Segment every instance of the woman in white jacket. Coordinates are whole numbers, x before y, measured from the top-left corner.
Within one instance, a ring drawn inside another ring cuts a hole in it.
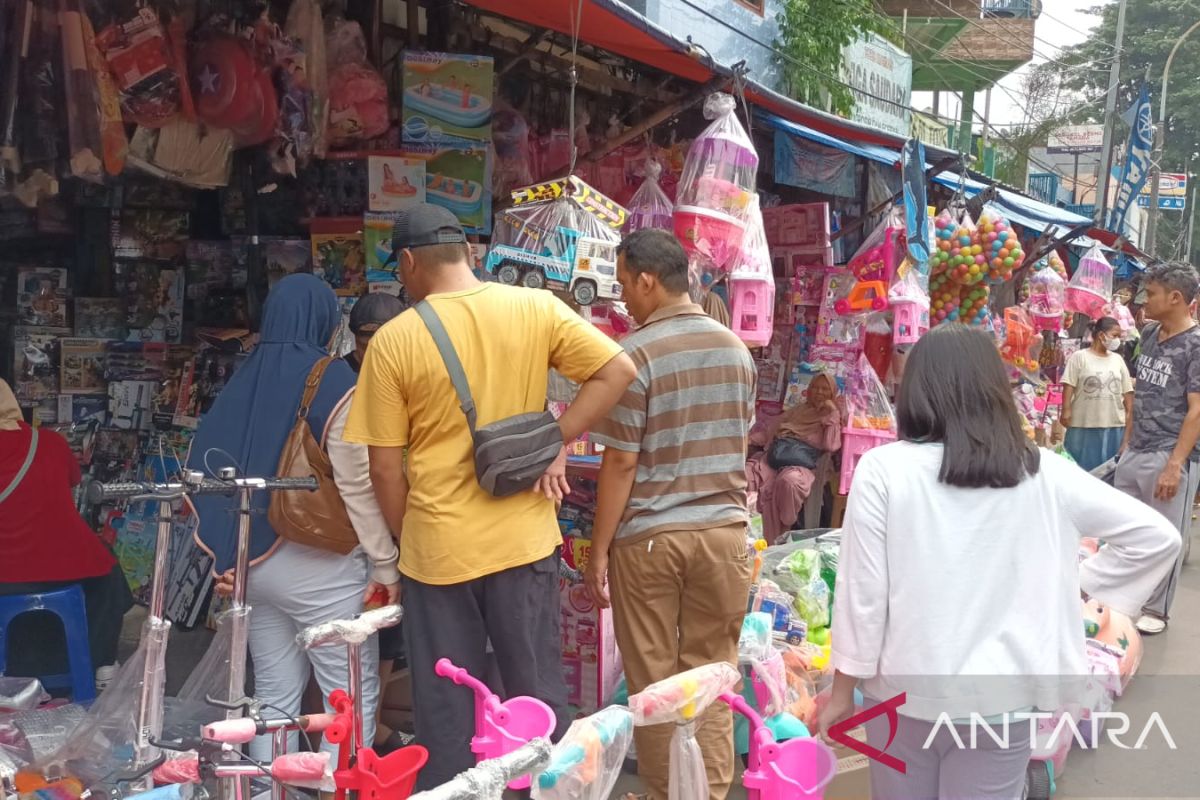
[[[999,353],[986,333],[948,324],[923,337],[909,356],[897,400],[899,442],[870,451],[857,466],[845,518],[833,618],[832,664],[836,671],[832,693],[822,715],[822,731],[854,712],[854,689],[860,685],[868,706],[893,699],[899,713],[894,729],[884,713],[867,723],[868,743],[905,763],[905,773],[878,762],[871,763],[873,795],[890,798],[1020,798],[1030,749],[1029,711],[1057,711],[1072,699],[1087,668],[1080,597],[1082,592],[1115,610],[1134,616],[1172,564],[1180,543],[1178,533],[1163,516],[1050,452],[1038,449],[1024,436]],[[998,731],[1006,717],[1010,723],[1007,747],[978,731],[973,744],[968,720],[985,721]],[[1079,565],[1078,544],[1081,536],[1099,537],[1108,545]]]

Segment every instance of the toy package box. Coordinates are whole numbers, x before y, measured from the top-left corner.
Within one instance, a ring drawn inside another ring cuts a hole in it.
[[[562,665],[568,689],[568,703],[584,713],[592,713],[608,704],[622,676],[622,665],[614,633],[611,610],[596,608],[583,584],[573,584],[564,580],[560,584],[562,655]],[[583,570],[592,546],[590,540],[573,536],[564,536],[563,559],[572,569]]]
[[[18,275],[18,323],[26,325],[57,327],[65,327],[68,323],[68,271],[60,268],[22,268]]]
[[[367,287],[366,264],[361,226],[361,221],[327,220],[314,220],[311,225],[312,266],[314,274],[323,279],[341,296],[356,296],[365,293]]]
[[[396,264],[388,264],[392,254],[392,237],[394,225],[397,218],[397,212],[368,212],[363,219],[363,245],[366,262],[366,278],[369,284],[395,281]]]
[[[492,57],[471,55],[408,51],[404,54],[403,71],[403,139],[405,143],[459,144],[465,142],[490,142],[491,134],[494,64]]]
[[[368,209],[373,212],[389,212],[400,211],[413,205],[426,202],[425,165],[423,161],[398,155],[385,154],[368,156]]]
[[[406,156],[424,161],[425,201],[445,207],[455,215],[468,233],[486,235],[491,233],[492,209],[491,177],[492,161],[487,145],[481,143],[475,145],[465,144],[459,147],[430,144],[406,144]]]

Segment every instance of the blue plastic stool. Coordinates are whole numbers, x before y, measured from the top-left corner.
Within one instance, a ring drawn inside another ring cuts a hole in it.
[[[0,675],[5,673],[7,656],[7,631],[13,620],[28,612],[45,611],[55,614],[61,621],[64,629],[70,674],[36,676],[46,688],[71,688],[73,702],[80,703],[91,701],[96,698],[95,679],[90,655],[88,626],[82,588],[77,584],[63,589],[40,593],[0,596]]]

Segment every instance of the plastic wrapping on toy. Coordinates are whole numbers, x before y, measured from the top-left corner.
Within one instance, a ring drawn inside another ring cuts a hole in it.
[[[177,695],[178,700],[187,703],[204,704],[209,697],[227,701],[237,699],[228,697],[229,689],[230,661],[232,650],[233,630],[237,619],[241,619],[243,625],[247,625],[252,609],[248,606],[240,606],[221,612],[216,619],[216,633],[197,665],[185,680]]]
[[[550,743],[547,739],[539,737],[530,741],[518,749],[503,756],[481,762],[475,767],[461,773],[452,780],[437,787],[410,796],[410,800],[500,800],[508,783],[524,775],[537,774],[549,761],[552,751]]]
[[[888,299],[891,304],[902,303],[913,303],[928,308],[930,304],[929,292],[922,286],[920,272],[915,269],[907,269],[891,286],[888,293]]]
[[[1104,314],[1112,299],[1113,269],[1105,257],[1099,245],[1093,245],[1080,259],[1079,263],[1067,286],[1065,301],[1065,310],[1084,314],[1093,319],[1097,319]]]
[[[899,207],[894,206],[889,209],[880,222],[865,239],[848,262],[847,267],[858,281],[882,281],[886,287],[890,284],[904,255],[905,245],[903,212]]]
[[[1028,280],[1029,292],[1027,307],[1035,322],[1041,330],[1056,330],[1060,327],[1065,309],[1066,293],[1066,284],[1057,271],[1047,266],[1035,271]]]
[[[199,783],[201,779],[199,768],[198,755],[194,750],[178,753],[169,753],[163,763],[156,767],[152,773],[153,780],[157,784],[188,783]]]
[[[325,60],[325,39],[320,3],[315,0],[295,0],[289,10],[282,33],[274,30],[271,35],[271,50],[276,70],[276,81],[280,91],[280,108],[274,139],[269,150],[273,168],[281,174],[296,175],[296,162],[305,163],[311,156],[324,154],[328,104],[327,70]]]
[[[148,699],[151,705],[146,720],[139,720],[140,702],[148,658],[153,660],[151,667],[160,673],[165,670],[166,643],[171,625],[167,621],[149,617],[143,626],[140,644],[132,657],[121,666],[111,684],[91,706],[85,718],[53,753],[34,763],[40,772],[48,776],[73,775],[89,786],[113,772],[131,769],[139,763],[136,747],[143,722],[150,736],[159,737],[163,734],[161,697]]]
[[[951,280],[961,285],[970,286],[982,282],[987,273],[987,262],[976,221],[967,212],[963,213],[950,233],[948,241],[948,258],[942,261]]]
[[[769,658],[773,651],[772,636],[773,619],[771,615],[763,612],[754,612],[746,615],[741,628],[738,646],[739,660],[744,662],[763,661]]]
[[[74,177],[95,182],[102,182],[104,174],[100,128],[100,110],[96,102],[97,92],[93,75],[89,67],[87,39],[83,13],[78,0],[60,0],[59,15],[63,67],[64,101],[70,159],[70,170]]]
[[[386,132],[390,124],[386,81],[368,62],[365,39],[358,23],[335,17],[327,26],[326,49],[329,95],[328,132],[331,146],[340,147],[379,136]]]
[[[0,713],[33,710],[43,703],[47,702],[50,698],[37,678],[25,677],[7,677],[0,675]]]
[[[63,747],[87,716],[87,709],[75,703],[53,707],[38,708],[5,716],[0,722],[0,749],[7,753],[10,759],[21,766],[41,762]]]
[[[888,398],[886,390],[875,371],[865,356],[860,356],[856,366],[848,375],[845,393],[848,415],[847,428],[868,431],[896,432],[896,420],[894,410]]]
[[[640,726],[691,720],[697,717],[714,702],[722,692],[731,690],[740,678],[738,671],[728,663],[714,663],[692,669],[658,682],[629,698],[629,705],[634,714],[635,725]]]
[[[403,613],[400,605],[388,605],[373,610],[365,611],[353,619],[331,621],[306,628],[296,638],[297,643],[305,649],[340,643],[353,644],[361,644],[380,629],[392,627],[400,623]]]
[[[530,131],[528,122],[522,114],[502,99],[496,98],[492,119],[492,134],[495,157],[493,172],[493,195],[499,197],[507,196],[513,189],[531,184],[536,180],[533,172],[529,139]]]
[[[703,754],[696,738],[696,720],[676,725],[671,741],[669,751],[669,779],[668,800],[703,800],[710,795]]]
[[[633,737],[633,716],[627,707],[609,706],[587,717],[574,721],[562,739],[553,749],[549,763],[533,784],[532,797],[538,800],[607,800],[619,776]]]
[[[132,18],[118,19],[95,33],[96,46],[106,61],[117,87],[124,120],[148,127],[160,127],[172,119],[185,103],[185,96],[189,91],[180,56],[185,43],[176,31],[169,31],[152,7],[142,5]],[[181,19],[173,27],[182,29]]]
[[[1127,335],[1136,328],[1136,323],[1134,318],[1127,306],[1115,300],[1108,306],[1106,315],[1112,317],[1117,320],[1123,336]]]
[[[730,95],[718,93],[710,96],[705,102],[705,117],[715,120],[690,146],[676,196],[673,220],[675,232],[694,263],[693,273],[701,276],[712,275],[712,282],[699,284],[705,289],[728,269],[741,247],[755,186],[758,158],[752,142],[736,116],[736,102]]]
[[[663,166],[655,160],[647,160],[645,167],[645,177],[627,205],[629,216],[624,229],[626,234],[647,228],[671,229],[673,208],[671,202],[663,191],[659,182]]]

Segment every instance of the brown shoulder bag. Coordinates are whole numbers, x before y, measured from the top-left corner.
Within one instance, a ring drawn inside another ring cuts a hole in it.
[[[277,470],[279,477],[316,477],[318,489],[312,492],[273,492],[268,512],[269,523],[279,536],[289,541],[345,555],[358,545],[358,539],[334,480],[332,466],[323,444],[315,438],[307,418],[310,406],[332,357],[326,357],[316,363],[308,376],[293,427],[284,445]]]

